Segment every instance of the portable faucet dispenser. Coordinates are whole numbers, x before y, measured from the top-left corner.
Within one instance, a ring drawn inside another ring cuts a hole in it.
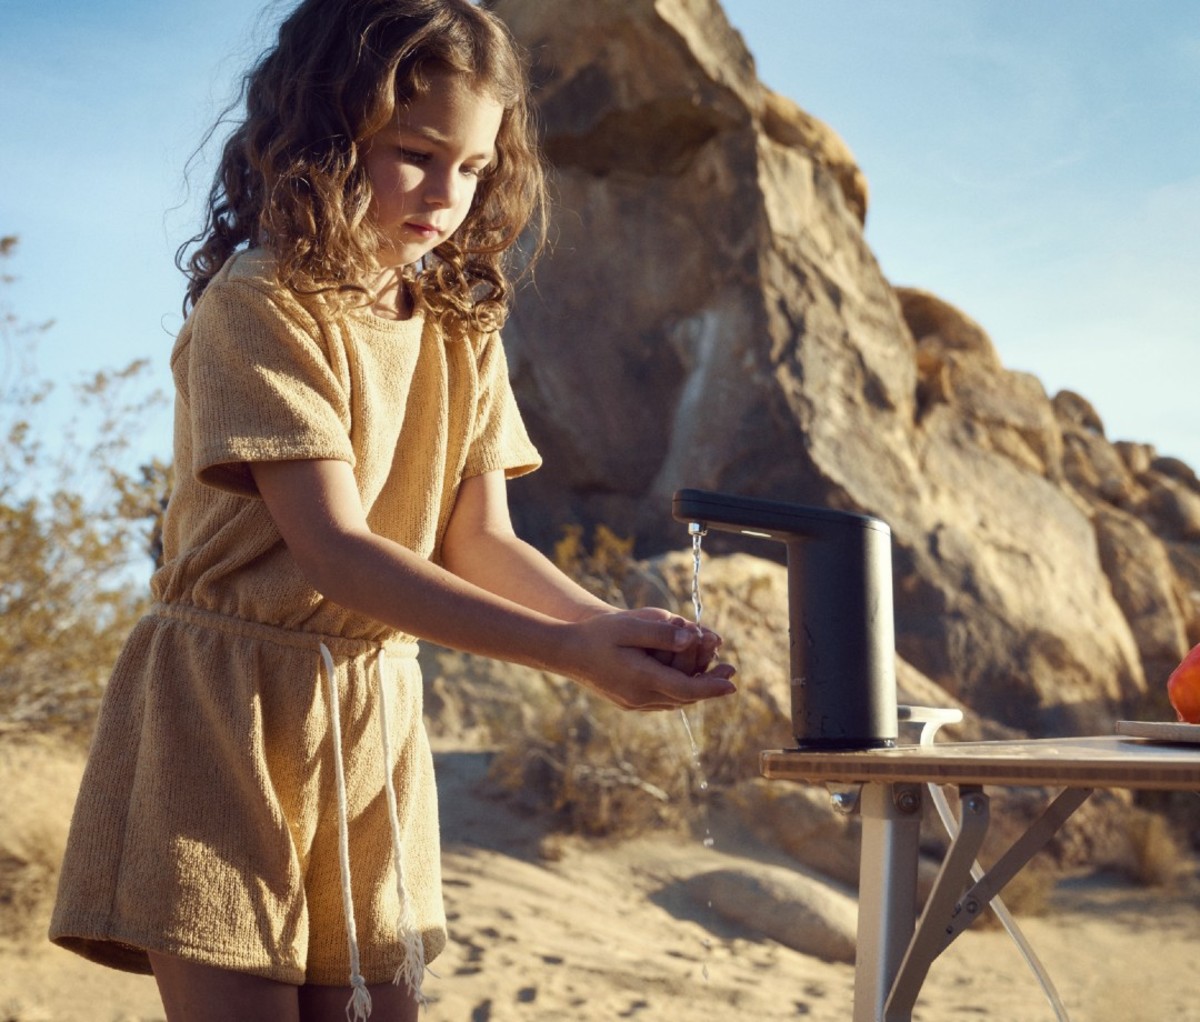
[[[829,750],[893,747],[897,734],[894,633],[890,527],[882,520],[861,514],[685,488],[673,496],[672,517],[699,530],[712,529],[768,538],[787,545],[792,730],[799,748]]]

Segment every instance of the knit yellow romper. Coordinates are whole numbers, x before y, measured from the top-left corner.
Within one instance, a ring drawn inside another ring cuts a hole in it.
[[[254,488],[247,461],[338,458],[351,464],[371,528],[436,562],[461,479],[495,469],[515,477],[540,464],[513,400],[500,337],[452,334],[422,316],[391,323],[361,310],[337,312],[320,299],[300,299],[274,282],[271,258],[253,250],[233,258],[209,285],[179,336],[171,360],[176,386],[175,456],[178,481],[165,519],[165,566],[153,577],[154,608],[133,630],[109,682],[73,820],[50,938],[100,963],[132,971],[149,972],[147,949],[286,982],[340,985],[391,981],[403,956],[397,920],[407,919],[428,962],[445,946],[436,798],[431,757],[422,720],[422,690],[414,640],[324,599],[305,582]],[[348,836],[350,906],[344,905],[339,830]],[[384,755],[391,755],[396,828],[389,807]],[[380,736],[380,692],[386,692],[387,733]],[[344,797],[339,810],[337,759],[344,759]]]

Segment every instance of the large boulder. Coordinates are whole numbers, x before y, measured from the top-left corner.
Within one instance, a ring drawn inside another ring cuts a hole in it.
[[[753,868],[733,867],[715,870],[690,878],[685,884],[686,891],[696,903],[708,907],[727,920],[799,952],[829,961],[852,963],[856,953],[857,903],[845,893],[818,878],[807,876],[785,867],[756,864]]]
[[[950,304],[921,290],[893,288],[863,238],[868,187],[849,150],[833,130],[758,82],[752,58],[714,0],[600,0],[566,6],[531,0],[495,0],[493,6],[530,49],[557,200],[552,245],[505,331],[516,391],[547,468],[511,488],[520,530],[547,548],[567,522],[604,523],[637,538],[640,555],[682,546],[687,536],[669,514],[672,491],[689,486],[873,513],[891,524],[894,544],[898,649],[908,662],[948,693],[990,718],[1037,733],[1104,730],[1142,703],[1179,635],[1199,631],[1196,566],[1200,565],[1200,493],[1189,469],[1142,450],[1133,470],[1084,399],[1067,393],[1051,398],[1033,376],[1004,369],[984,329]],[[1116,576],[1153,547],[1155,578],[1122,585]],[[1117,528],[1102,506],[1125,511],[1149,529]],[[713,550],[734,548],[728,537],[712,536]],[[753,550],[782,559],[782,546]]]

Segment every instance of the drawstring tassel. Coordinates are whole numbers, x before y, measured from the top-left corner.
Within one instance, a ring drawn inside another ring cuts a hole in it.
[[[352,995],[346,1009],[347,1022],[366,1022],[372,1011],[371,997],[365,980],[360,971],[360,960],[352,898],[349,853],[348,810],[343,761],[339,698],[334,663],[327,647],[322,641],[320,648],[328,683],[335,780],[338,808],[339,857],[343,902],[349,949]]]
[[[348,1022],[367,1022],[372,1011],[372,1000],[364,978],[360,975],[354,975],[351,980],[352,990],[352,996],[346,1007],[345,1012]]]
[[[400,908],[397,924],[397,931],[402,953],[402,960],[393,979],[395,985],[405,984],[419,1005],[426,1005],[428,1001],[422,990],[425,967],[423,940],[416,926],[410,899],[405,888],[401,837],[396,794],[392,774],[391,715],[389,690],[380,665],[382,653],[376,663],[376,679],[379,692],[379,718],[385,773],[385,790],[392,833],[392,845],[395,879]]]

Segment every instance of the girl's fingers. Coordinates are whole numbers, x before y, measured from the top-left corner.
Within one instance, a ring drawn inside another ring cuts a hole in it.
[[[676,669],[655,664],[654,677],[636,692],[634,697],[638,708],[659,708],[665,706],[671,708],[689,705],[702,700],[727,696],[736,692],[736,687],[731,680],[735,673],[735,668],[728,664],[718,665],[710,671],[702,673],[686,674]]]
[[[652,710],[678,708],[706,699],[729,695],[736,691],[731,679],[735,672],[733,665],[723,664],[707,669],[720,640],[715,634],[679,617],[660,612],[634,611],[602,615],[581,624],[602,642],[593,652],[579,677],[611,701],[625,709]]]
[[[629,644],[680,655],[689,652],[701,642],[702,634],[699,628],[681,618],[665,621],[650,621],[631,617],[632,631],[642,637],[644,641],[636,641]]]
[[[712,663],[721,644],[721,639],[716,633],[706,628],[698,628],[681,618],[676,617],[667,622],[678,629],[683,629],[690,637],[683,649],[672,650],[654,649],[650,651],[656,660],[688,675],[694,675],[705,671]]]
[[[703,700],[730,695],[737,691],[731,680],[736,670],[730,664],[719,665],[710,672],[690,676],[658,663],[649,655],[640,651],[629,651],[642,662],[634,662],[625,670],[594,679],[591,684],[598,692],[622,708],[632,710],[652,710],[677,709]]]

